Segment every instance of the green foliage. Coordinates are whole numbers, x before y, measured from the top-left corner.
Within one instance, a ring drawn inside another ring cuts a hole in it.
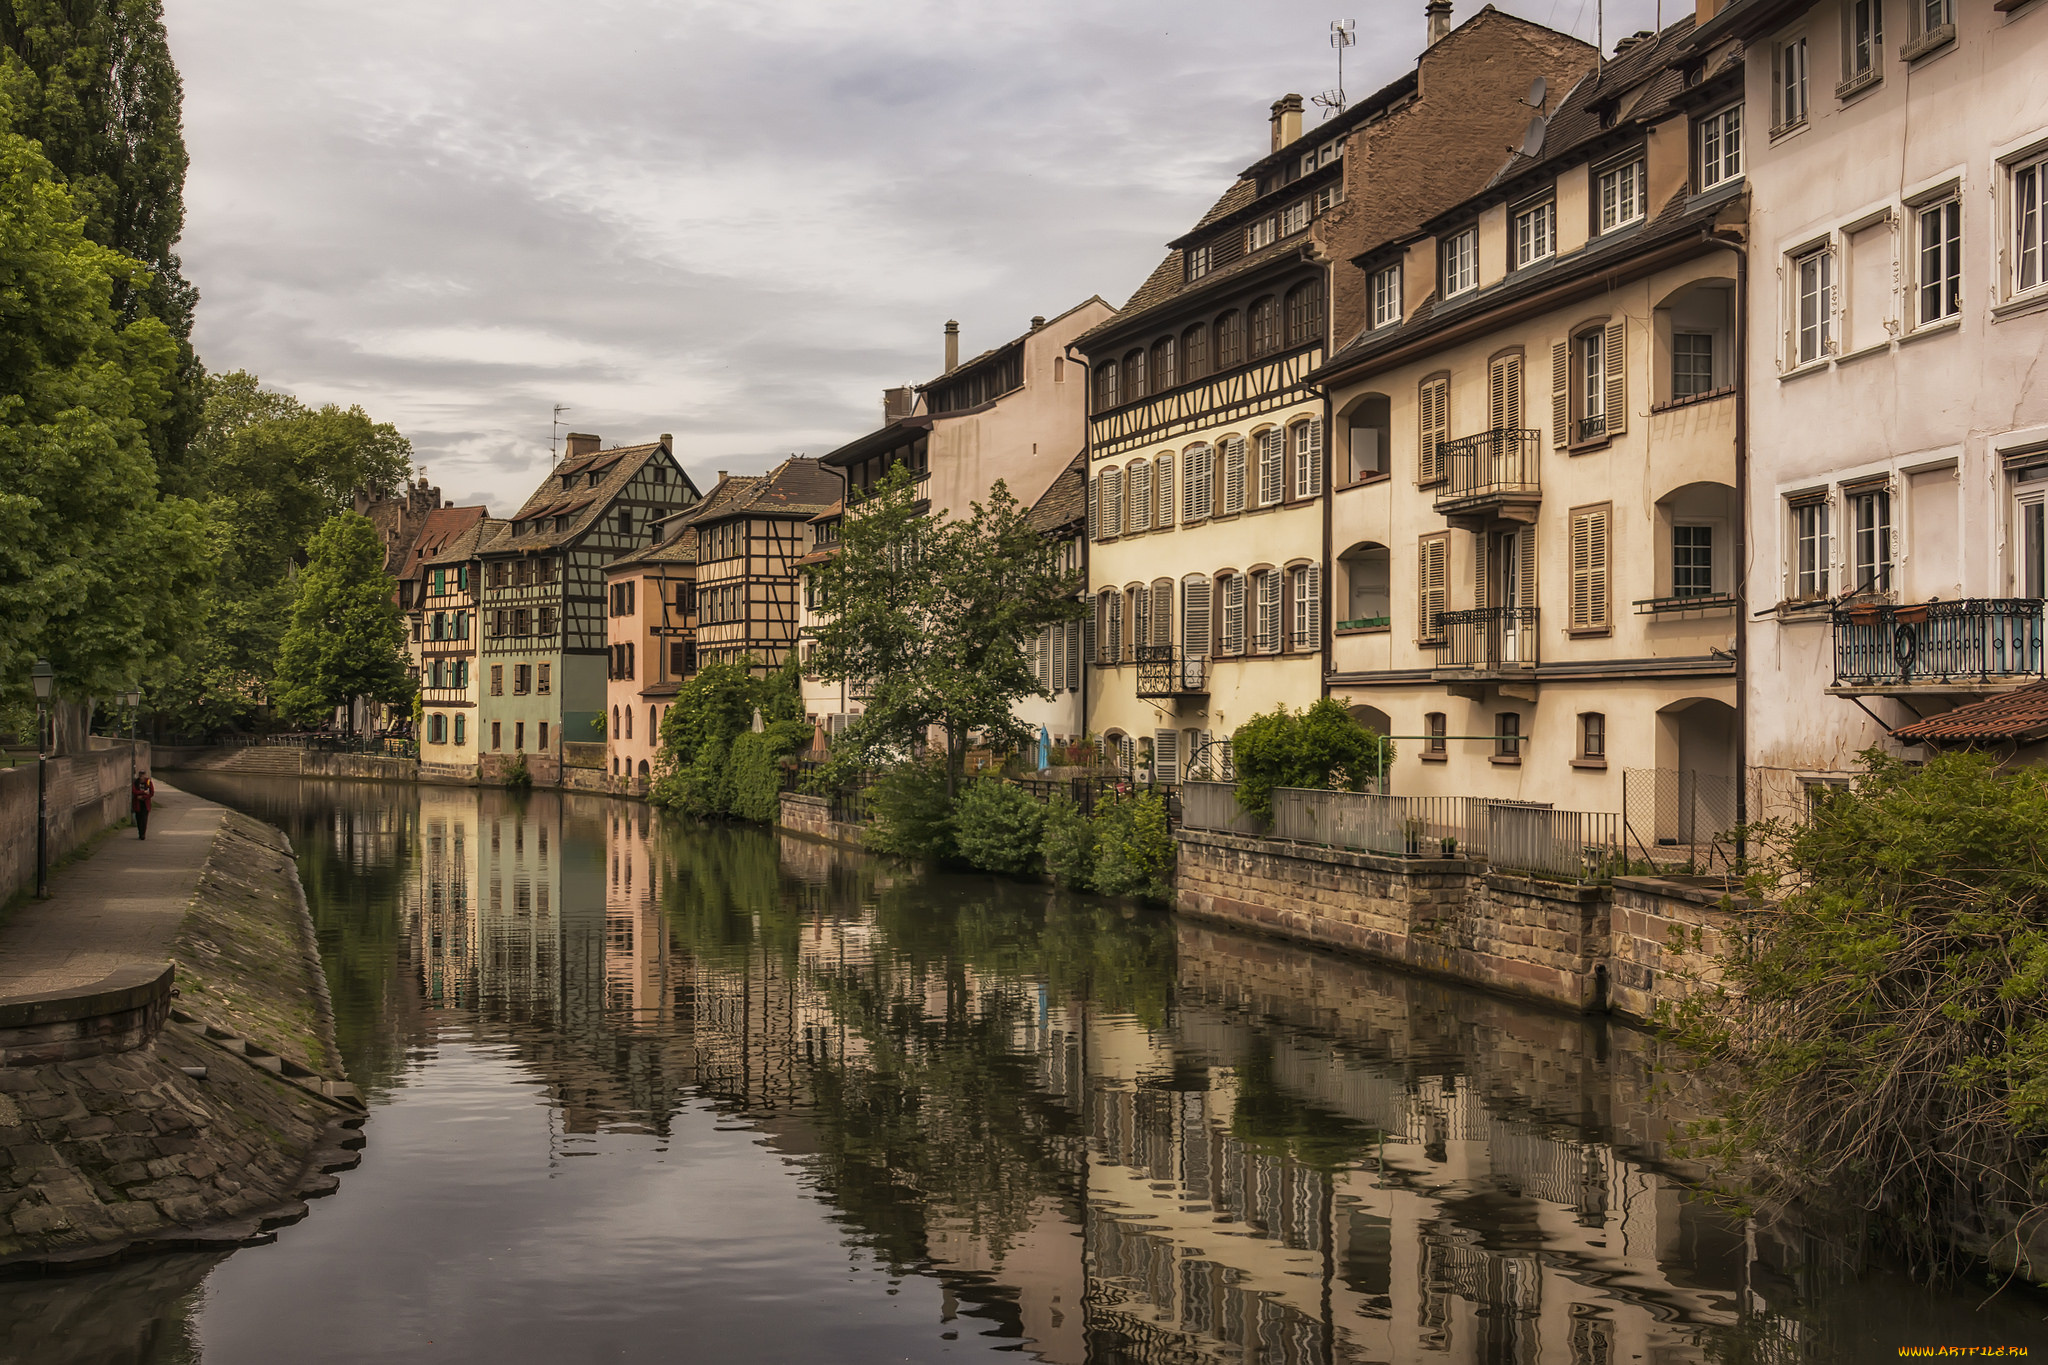
[[[1017,699],[1051,695],[1033,676],[1025,646],[1047,626],[1082,615],[1078,578],[1060,569],[1056,546],[1030,526],[1026,510],[1001,481],[964,517],[922,510],[920,484],[899,465],[843,523],[839,554],[810,570],[826,604],[816,612],[817,649],[810,663],[819,678],[868,684],[870,700],[844,737],[871,765],[919,750],[933,726],[945,733],[947,788],[956,786],[971,738],[1000,751],[1028,743],[1031,731],[1013,715]]]
[[[29,664],[44,656],[57,668],[59,695],[112,694],[156,670],[191,624],[194,601],[208,571],[202,517],[193,502],[161,495],[148,433],[167,413],[178,355],[176,339],[157,317],[122,318],[115,301],[122,290],[148,277],[136,262],[90,240],[82,214],[40,149],[17,131],[20,107],[0,92],[0,603],[0,692],[25,697]],[[8,57],[0,84],[18,87],[19,63]]]
[[[532,779],[525,753],[521,751],[514,756],[505,773],[505,785],[511,788],[522,790],[532,788]]]
[[[1092,880],[1095,889],[1105,895],[1133,896],[1164,905],[1172,900],[1171,878],[1175,860],[1175,845],[1171,836],[1165,798],[1154,792],[1139,792],[1127,795],[1107,791],[1098,800],[1094,823],[1096,851]]]
[[[1337,699],[1324,697],[1299,714],[1282,705],[1271,712],[1257,714],[1232,734],[1232,750],[1237,777],[1236,798],[1241,808],[1263,819],[1271,818],[1271,791],[1280,787],[1364,791],[1377,788],[1395,755],[1391,741],[1358,723]]]
[[[812,730],[806,722],[799,720],[780,720],[766,726],[763,733],[743,732],[733,740],[728,756],[730,800],[729,814],[739,819],[773,825],[779,814],[782,763],[809,739]]]
[[[386,703],[407,702],[414,688],[406,670],[404,620],[394,600],[395,584],[383,570],[384,549],[374,527],[366,518],[348,512],[330,519],[313,538],[306,569],[300,576],[290,626],[279,649],[276,690],[281,711],[295,719],[309,723],[359,696]]]
[[[1038,862],[1045,811],[1043,804],[1020,786],[985,777],[969,782],[961,789],[953,813],[956,845],[962,858],[972,866],[985,871],[1016,875],[1029,871]]]
[[[1692,1149],[1716,1165],[1725,1189],[1752,1199],[1831,1205],[1876,1215],[1892,1240],[1926,1264],[1943,1260],[1944,1216],[1960,1204],[2026,1206],[2039,1202],[2048,1168],[2048,882],[2048,771],[2030,767],[2002,773],[1989,757],[1948,753],[1916,768],[1872,751],[1856,784],[1819,805],[1806,825],[1767,824],[1749,832],[1763,867],[1750,890],[1779,904],[1730,933],[1715,976],[1702,974],[1689,998],[1663,1015],[1717,1116],[1691,1130]]]
[[[1041,856],[1047,870],[1058,886],[1075,891],[1084,891],[1091,888],[1096,855],[1095,825],[1071,798],[1059,794],[1047,803],[1042,823]]]
[[[875,817],[867,833],[868,844],[877,851],[920,861],[945,861],[956,855],[952,803],[947,790],[948,776],[946,765],[938,761],[911,761],[897,764],[883,771],[871,790],[871,808]]]
[[[771,824],[776,817],[779,797],[779,762],[808,743],[812,729],[802,718],[801,697],[786,668],[766,678],[754,676],[752,659],[709,664],[680,689],[663,718],[650,801],[702,817],[732,816]],[[764,734],[752,734],[753,714],[758,707],[764,719]]]

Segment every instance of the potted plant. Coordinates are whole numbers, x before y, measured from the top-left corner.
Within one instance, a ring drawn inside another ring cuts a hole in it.
[[[1453,836],[1443,836],[1440,844],[1442,857],[1451,858],[1457,856],[1458,840]]]

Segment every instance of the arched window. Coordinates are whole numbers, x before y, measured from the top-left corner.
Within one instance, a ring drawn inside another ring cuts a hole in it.
[[[1118,365],[1115,361],[1104,361],[1094,368],[1094,397],[1097,410],[1103,410],[1117,406],[1120,402]]]
[[[1274,297],[1268,296],[1253,303],[1249,311],[1249,321],[1251,353],[1254,358],[1266,355],[1278,350],[1281,346],[1279,309]]]
[[[612,734],[616,737],[619,733],[619,729],[621,721],[619,708],[614,706],[611,713],[612,729]]]
[[[1175,337],[1166,337],[1154,343],[1151,353],[1150,370],[1150,382],[1153,392],[1163,392],[1173,387],[1179,382],[1177,360],[1177,345]]]
[[[1180,354],[1182,382],[1191,382],[1201,379],[1209,372],[1209,336],[1207,327],[1198,323],[1186,329],[1181,338]]]
[[[623,737],[629,740],[633,737],[633,713],[631,707],[627,707],[624,712],[623,720],[625,729]]]
[[[1302,345],[1318,339],[1323,335],[1323,289],[1320,279],[1298,284],[1287,296],[1286,324],[1288,345]]]
[[[648,726],[650,741],[657,739],[659,734],[658,717],[658,708],[650,704]]]
[[[1244,344],[1243,315],[1235,309],[1222,315],[1216,320],[1214,337],[1215,365],[1218,371],[1228,370],[1244,363]]]
[[[1146,352],[1142,349],[1136,349],[1126,354],[1123,360],[1123,376],[1126,401],[1135,401],[1144,397],[1150,391],[1146,363]]]

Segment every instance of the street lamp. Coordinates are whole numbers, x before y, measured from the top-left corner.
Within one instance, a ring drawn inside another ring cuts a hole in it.
[[[136,733],[137,719],[141,695],[139,691],[132,688],[123,695],[123,700],[128,710],[128,720],[131,760],[131,787],[138,772],[138,759],[136,745]]]
[[[39,899],[47,896],[47,818],[46,795],[46,757],[48,746],[46,734],[46,710],[53,691],[55,671],[46,659],[38,659],[31,667],[31,679],[37,702],[38,752],[38,805],[36,879],[35,894]]]

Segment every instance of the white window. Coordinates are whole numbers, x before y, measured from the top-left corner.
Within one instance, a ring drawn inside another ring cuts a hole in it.
[[[1211,249],[1207,244],[1190,248],[1186,255],[1186,273],[1189,280],[1200,279],[1209,273],[1211,266]]]
[[[1298,651],[1314,650],[1321,646],[1321,597],[1320,566],[1310,565],[1297,568],[1293,571],[1293,648]]]
[[[1375,270],[1370,279],[1370,326],[1376,328],[1398,323],[1402,318],[1401,293],[1401,266],[1397,263]]]
[[[2035,289],[2048,280],[2043,248],[2043,190],[2048,187],[2048,153],[2036,152],[2011,168],[2011,196],[2014,246],[2010,291],[2015,294]]]
[[[1293,426],[1294,491],[1296,498],[1308,498],[1318,496],[1322,490],[1322,426],[1320,418]]]
[[[1268,215],[1249,225],[1246,229],[1246,252],[1256,251],[1272,244],[1277,238],[1277,223],[1275,217]]]
[[[1741,105],[1735,105],[1702,119],[1698,125],[1699,147],[1700,188],[1704,190],[1742,176]]]
[[[1475,225],[1445,239],[1443,245],[1443,292],[1447,298],[1475,288],[1478,283],[1478,229]]]
[[[1343,201],[1343,187],[1341,181],[1324,186],[1316,191],[1314,207],[1316,212],[1322,212]]]
[[[1961,269],[1961,215],[1959,198],[1951,197],[1920,207],[1917,211],[1918,238],[1917,321],[1921,326],[1958,315],[1960,309]]]
[[[1713,359],[1715,339],[1711,333],[1676,332],[1672,338],[1672,395],[1675,400],[1711,392],[1715,388]]]
[[[1774,99],[1776,127],[1782,129],[1803,123],[1808,115],[1808,78],[1807,41],[1804,36],[1785,42],[1777,49],[1774,76]]]
[[[1849,498],[1852,524],[1852,592],[1888,593],[1891,589],[1891,512],[1889,490],[1883,488],[1852,493]]]
[[[1832,253],[1827,247],[1821,247],[1803,253],[1793,259],[1794,279],[1793,359],[1795,364],[1804,364],[1823,358],[1832,348],[1832,316],[1833,304]]]
[[[1915,38],[1929,38],[1954,25],[1954,9],[1953,0],[1912,0],[1911,18]]]
[[[1830,506],[1823,500],[1814,499],[1794,504],[1791,508],[1794,547],[1791,595],[1798,600],[1820,599],[1830,595]]]
[[[1882,48],[1882,0],[1848,0],[1842,10],[1844,30],[1843,59],[1843,85],[1848,88],[1876,78],[1881,74]]]
[[[1604,233],[1632,223],[1642,218],[1645,212],[1644,166],[1642,160],[1633,160],[1600,173],[1598,180],[1600,230]]]
[[[1183,521],[1194,521],[1211,516],[1215,461],[1212,447],[1203,444],[1190,447],[1184,454],[1184,488]]]
[[[1260,454],[1257,491],[1258,505],[1262,507],[1281,502],[1284,492],[1285,432],[1276,427],[1267,430],[1259,436]]]
[[[1604,332],[1596,328],[1580,335],[1576,341],[1579,371],[1580,431],[1582,439],[1596,437],[1604,432],[1605,398]]]
[[[1515,260],[1518,269],[1552,257],[1555,251],[1555,201],[1547,201],[1516,213],[1513,224]]]
[[[1280,577],[1276,571],[1268,570],[1255,575],[1257,612],[1255,651],[1266,654],[1278,653],[1281,646],[1281,626]]]
[[[1303,200],[1285,207],[1281,216],[1281,235],[1289,235],[1303,231],[1309,226],[1311,207],[1309,200]]]

